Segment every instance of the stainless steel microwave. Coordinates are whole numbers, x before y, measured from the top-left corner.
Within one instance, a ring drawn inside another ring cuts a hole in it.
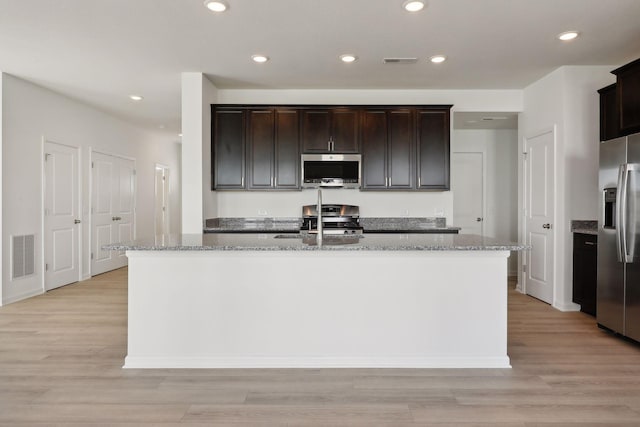
[[[302,188],[309,188],[328,187],[341,188],[360,188],[361,174],[361,154],[303,154],[301,158],[301,166]]]

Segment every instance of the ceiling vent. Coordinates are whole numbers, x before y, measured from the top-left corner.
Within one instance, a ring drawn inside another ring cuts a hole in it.
[[[384,58],[383,61],[386,64],[412,64],[416,63],[418,59],[414,57],[412,58]]]

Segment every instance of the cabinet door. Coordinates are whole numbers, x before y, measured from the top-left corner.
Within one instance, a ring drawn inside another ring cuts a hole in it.
[[[359,152],[359,110],[355,109],[344,109],[341,108],[332,110],[331,119],[331,136],[333,141],[332,148],[332,152],[343,153],[355,153]]]
[[[619,104],[619,109],[620,129],[623,134],[626,135],[640,131],[640,59],[613,71],[617,78],[617,96]]]
[[[275,187],[281,189],[299,189],[301,184],[300,181],[300,163],[299,140],[299,118],[298,111],[292,110],[277,109],[275,113],[275,124],[276,128],[275,139]]]
[[[412,110],[404,109],[402,110],[389,110],[388,156],[388,187],[394,189],[410,189],[414,188],[414,135],[415,135]]]
[[[329,110],[302,110],[302,143],[303,151],[308,153],[319,152],[329,152],[329,140],[331,135],[330,120],[330,114]]]
[[[362,132],[362,189],[384,189],[387,185],[387,114],[385,110],[363,111]]]
[[[620,136],[620,122],[617,98],[616,84],[613,84],[598,91],[600,95],[600,141],[605,141],[616,138]]]
[[[417,147],[418,189],[449,190],[449,157],[450,153],[449,126],[449,109],[439,109],[427,110],[417,110]]]
[[[240,110],[216,110],[214,116],[214,127],[213,136],[214,144],[212,165],[214,165],[214,185],[215,189],[240,189],[244,188],[245,165],[244,132],[245,126],[244,111]]]
[[[267,189],[273,187],[274,171],[274,110],[250,110],[248,113],[247,139],[248,155],[248,189]]]
[[[597,236],[578,233],[574,233],[573,262],[573,301],[581,306],[581,311],[596,316],[597,272]]]

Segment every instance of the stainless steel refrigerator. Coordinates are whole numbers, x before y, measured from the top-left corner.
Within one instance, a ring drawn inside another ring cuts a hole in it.
[[[600,217],[598,221],[597,316],[597,321],[599,325],[640,342],[640,133],[600,143],[600,164],[599,179],[600,201]]]

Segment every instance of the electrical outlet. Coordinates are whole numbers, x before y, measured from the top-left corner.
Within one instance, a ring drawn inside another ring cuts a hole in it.
[[[444,217],[445,215],[445,210],[442,208],[438,208],[434,209],[434,216],[439,217]]]
[[[407,209],[403,210],[402,209],[401,215],[404,216],[408,217],[409,215],[409,210]]]
[[[266,216],[268,214],[267,210],[263,210],[259,209],[258,211],[258,215],[261,216]]]

